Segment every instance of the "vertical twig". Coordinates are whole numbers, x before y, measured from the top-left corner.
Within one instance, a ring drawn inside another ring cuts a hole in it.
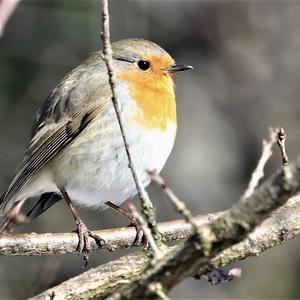
[[[263,178],[264,174],[264,168],[267,162],[272,154],[272,148],[277,138],[277,131],[271,128],[270,129],[269,140],[263,140],[262,144],[263,148],[262,149],[262,153],[257,165],[251,176],[251,179],[249,183],[247,188],[242,196],[245,199],[250,197],[251,196],[258,185],[260,180]]]
[[[102,36],[103,42],[103,57],[108,71],[109,79],[109,83],[111,87],[112,95],[112,100],[115,111],[123,140],[127,155],[129,163],[129,167],[131,171],[140,200],[141,200],[143,212],[146,218],[148,226],[152,233],[155,240],[160,240],[160,234],[157,228],[155,214],[153,204],[152,204],[140,178],[130,151],[129,146],[127,139],[126,129],[123,122],[121,115],[121,105],[119,100],[116,94],[116,77],[114,71],[113,61],[112,56],[112,49],[110,41],[109,16],[108,4],[108,0],[102,0],[102,8],[103,30]]]

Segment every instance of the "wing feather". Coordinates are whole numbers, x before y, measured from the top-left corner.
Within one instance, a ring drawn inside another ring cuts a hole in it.
[[[17,174],[7,191],[0,206],[0,210],[5,210],[7,205],[12,197],[20,190],[37,171],[60,152],[80,134],[103,110],[103,102],[93,107],[85,107],[68,120],[58,125],[56,130],[50,132],[43,135],[39,144],[34,143],[32,152],[30,146],[22,163],[18,169]]]
[[[109,100],[111,93],[108,83],[108,77],[104,63],[100,52],[96,52],[80,65],[70,72],[50,94],[35,116],[32,132],[31,139],[24,157],[16,171],[16,175],[3,197],[0,200],[0,215],[8,210],[16,199],[16,195],[35,173],[39,170],[66,147],[70,143],[100,114],[105,111],[105,107],[111,103]],[[100,99],[99,95],[103,96]]]

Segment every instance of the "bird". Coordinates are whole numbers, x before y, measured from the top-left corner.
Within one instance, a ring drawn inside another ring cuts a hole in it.
[[[14,178],[0,200],[0,215],[6,215],[20,200],[32,198],[37,199],[35,206],[27,214],[29,219],[36,218],[61,199],[65,199],[73,215],[78,229],[79,240],[78,251],[88,253],[90,236],[98,241],[102,239],[90,231],[80,217],[76,209],[78,207],[91,208],[102,210],[110,206],[119,212],[121,203],[138,194],[131,172],[128,166],[128,158],[111,98],[112,94],[107,69],[101,50],[93,54],[65,76],[62,80],[52,91],[35,115],[29,143],[26,152],[15,173]],[[127,139],[136,168],[145,188],[151,181],[147,170],[161,171],[173,147],[177,130],[177,123],[174,76],[178,72],[193,69],[190,65],[179,64],[162,48],[153,42],[137,38],[129,38],[112,43],[112,54],[116,79],[115,88],[121,107],[121,117],[126,128]]]

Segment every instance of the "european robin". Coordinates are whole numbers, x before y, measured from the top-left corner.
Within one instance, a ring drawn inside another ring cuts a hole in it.
[[[15,177],[0,201],[0,213],[5,214],[20,200],[39,196],[36,206],[27,214],[31,218],[38,216],[60,199],[65,198],[71,209],[79,231],[79,251],[88,250],[88,236],[94,237],[79,217],[74,206],[104,209],[109,206],[117,209],[120,204],[137,193],[131,172],[128,166],[128,160],[111,98],[111,89],[109,84],[107,71],[101,52],[96,52],[67,75],[50,94],[35,116],[29,145],[23,159],[17,169]],[[176,117],[176,107],[173,77],[177,72],[192,69],[191,66],[177,64],[167,52],[153,42],[140,39],[124,39],[112,45],[116,79],[116,91],[121,104],[121,112],[127,131],[131,152],[143,184],[147,186],[150,182],[147,169],[161,171],[172,149],[175,140],[177,124]]]

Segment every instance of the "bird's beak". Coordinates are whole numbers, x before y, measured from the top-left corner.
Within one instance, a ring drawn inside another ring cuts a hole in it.
[[[174,73],[188,70],[193,69],[193,67],[189,65],[179,64],[175,64],[165,69],[165,70],[170,73]]]

